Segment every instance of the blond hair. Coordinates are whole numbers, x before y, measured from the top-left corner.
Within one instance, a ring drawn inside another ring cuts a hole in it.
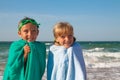
[[[59,36],[61,36],[65,34],[67,35],[71,34],[69,35],[73,35],[74,33],[72,25],[67,22],[60,22],[56,24],[55,24],[53,29],[53,33],[55,40],[54,38],[54,42],[56,42],[56,38]]]

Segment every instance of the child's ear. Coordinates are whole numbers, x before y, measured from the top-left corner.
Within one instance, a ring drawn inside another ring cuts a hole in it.
[[[21,33],[22,32],[18,31],[18,34],[21,38]]]
[[[58,43],[59,43],[59,41],[57,37],[55,41]]]

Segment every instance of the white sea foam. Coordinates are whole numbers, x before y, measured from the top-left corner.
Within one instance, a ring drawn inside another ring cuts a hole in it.
[[[96,47],[97,48],[87,49],[82,49],[86,52],[100,52],[104,50],[104,48],[100,48]]]
[[[85,53],[84,51],[84,57],[86,65],[88,68],[102,68],[115,67],[120,67],[120,52],[112,53],[105,53],[99,52],[89,53]]]

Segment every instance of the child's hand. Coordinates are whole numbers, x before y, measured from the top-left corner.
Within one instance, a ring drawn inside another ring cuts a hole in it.
[[[24,47],[24,59],[26,60],[28,55],[30,51],[30,47],[26,44]]]

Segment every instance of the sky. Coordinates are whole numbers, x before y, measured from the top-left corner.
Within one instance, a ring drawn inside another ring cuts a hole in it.
[[[0,41],[12,41],[19,40],[20,38],[17,33],[18,22],[25,17],[29,17],[34,19],[39,23],[41,24],[39,30],[41,31],[40,32],[37,39],[39,41],[53,41],[54,39],[52,30],[54,25],[58,22],[68,22],[73,26],[74,30],[74,36],[75,36],[77,41],[120,41],[120,0],[9,0],[11,1],[4,0],[0,0]]]

